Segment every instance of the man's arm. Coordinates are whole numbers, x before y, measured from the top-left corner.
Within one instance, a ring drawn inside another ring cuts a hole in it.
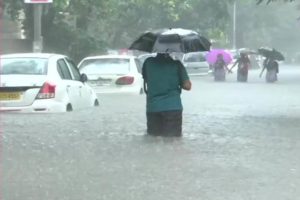
[[[192,84],[190,80],[186,70],[184,66],[183,66],[181,62],[179,62],[180,68],[179,66],[180,72],[181,79],[180,77],[181,83],[181,88],[185,90],[189,90],[187,91],[191,90],[192,86]]]
[[[227,71],[232,72],[232,69],[236,66],[239,61],[240,60],[236,60],[236,61],[233,65],[233,66]],[[227,69],[228,69],[228,68],[227,67]]]
[[[187,91],[191,90],[192,86],[192,84],[190,80],[185,80],[187,81],[183,81],[182,89],[187,90]]]
[[[145,93],[148,94],[147,83],[147,76],[146,71],[147,61],[151,58],[147,58],[144,62],[142,67],[142,71],[143,83],[143,88]]]

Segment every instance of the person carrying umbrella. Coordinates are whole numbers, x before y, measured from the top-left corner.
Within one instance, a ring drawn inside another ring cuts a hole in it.
[[[209,51],[211,44],[208,39],[191,30],[176,28],[174,29],[166,29],[158,31],[147,31],[131,44],[130,49],[133,49],[153,53],[157,53],[157,56],[147,58],[144,63],[142,69],[142,73],[144,81],[144,88],[146,95],[147,132],[149,135],[160,136],[182,136],[182,114],[183,108],[181,100],[181,93],[182,89],[187,90],[191,90],[192,84],[186,70],[181,61],[172,59],[169,53],[185,53],[203,51]]]
[[[266,82],[272,83],[278,80],[279,66],[278,62],[276,61],[282,61],[285,59],[282,53],[273,48],[272,49],[270,48],[262,47],[258,49],[258,53],[265,57],[267,57],[266,58],[263,63],[263,68],[261,72],[260,77],[261,77],[265,69],[267,70],[266,75]]]
[[[226,72],[225,70],[229,71],[228,67],[227,67],[229,63],[231,63],[233,58],[232,54],[228,51],[223,49],[211,49],[206,55],[206,61],[210,64],[213,71],[214,80],[217,81],[225,81],[226,77]]]
[[[227,67],[227,65],[223,58],[223,54],[218,54],[217,57],[216,61],[213,65],[214,73],[214,80],[217,81],[225,81],[226,77],[226,73],[225,68],[228,72],[230,70]]]
[[[265,69],[267,70],[266,75],[266,82],[272,83],[278,80],[278,76],[277,75],[279,72],[279,65],[277,61],[271,57],[267,57],[264,61],[262,70],[260,76],[261,78]]]
[[[146,59],[143,65],[142,75],[143,75],[145,91],[147,95],[146,103],[147,129],[147,134],[155,136],[182,136],[182,112],[183,108],[180,95],[182,89],[187,90],[191,90],[191,82],[185,68],[180,61],[172,59],[168,53],[158,53],[156,57],[151,57]]]
[[[248,78],[248,72],[251,62],[250,64],[250,60],[247,54],[245,53],[240,53],[240,56],[233,65],[229,71],[230,72],[236,65],[238,66],[237,75],[237,81],[240,82],[247,82]]]

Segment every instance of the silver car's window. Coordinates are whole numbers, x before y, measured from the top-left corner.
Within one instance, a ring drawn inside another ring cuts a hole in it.
[[[1,60],[1,68],[0,73],[6,75],[46,75],[47,73],[47,59],[43,58],[4,58],[2,59]]]
[[[125,58],[104,58],[102,59],[90,59],[83,61],[83,62],[79,67],[81,73],[84,73],[88,75],[93,74],[127,74],[130,70],[130,60]]]
[[[184,57],[184,62],[205,62],[206,60],[205,56],[202,54],[195,54],[191,53],[193,54],[186,54],[185,59]]]
[[[60,75],[62,79],[72,80],[72,78],[71,74],[67,65],[63,59],[59,59],[61,60],[58,60],[57,64],[57,68]]]
[[[70,67],[72,73],[74,77],[74,80],[80,81],[81,77],[80,79],[80,74],[78,70],[75,66],[73,62],[69,59],[66,59],[66,60]]]

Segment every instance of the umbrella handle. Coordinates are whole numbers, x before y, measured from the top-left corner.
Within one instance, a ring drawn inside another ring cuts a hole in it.
[[[263,68],[259,76],[261,78],[263,73],[265,69],[266,68]]]

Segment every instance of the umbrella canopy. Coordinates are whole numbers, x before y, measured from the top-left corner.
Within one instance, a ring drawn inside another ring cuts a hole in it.
[[[245,54],[249,55],[253,54],[257,54],[258,53],[254,50],[249,49],[245,48],[241,49],[240,49],[237,51],[241,54]]]
[[[136,40],[132,43],[129,49],[140,50],[140,51],[165,53],[178,52],[184,53],[202,51],[207,51],[210,49],[211,43],[204,37],[200,35],[196,32],[191,30],[185,29],[175,28],[177,29],[165,29],[153,31],[148,31],[144,33]]]
[[[223,49],[215,49],[211,50],[206,56],[206,59],[209,64],[215,64],[216,61],[219,54],[221,54],[223,57],[224,62],[227,64],[231,63],[233,59],[233,57],[231,53],[230,52]]]
[[[258,49],[258,53],[267,58],[271,58],[275,60],[282,61],[285,59],[282,53],[273,48],[262,47]]]
[[[165,29],[163,30],[147,31],[144,33],[137,39],[132,43],[129,49],[136,50],[138,50],[148,52],[153,52],[152,50],[155,43],[157,39],[158,35],[167,30]]]

